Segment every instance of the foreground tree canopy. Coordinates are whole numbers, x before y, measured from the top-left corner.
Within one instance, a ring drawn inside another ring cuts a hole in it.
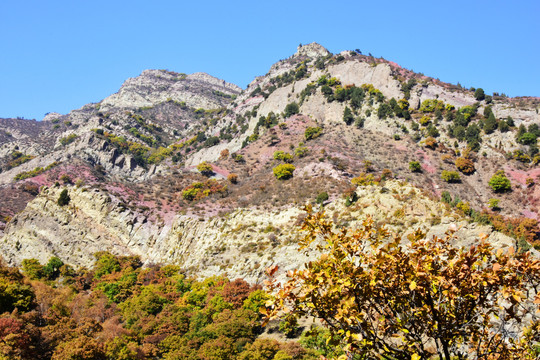
[[[273,279],[266,284],[275,292],[274,298],[268,301],[268,318],[282,317],[293,324],[299,317],[310,316],[322,319],[331,334],[330,343],[341,344],[348,353],[349,358],[370,359],[537,359],[540,352],[538,347],[540,336],[539,308],[540,262],[528,253],[516,254],[513,249],[495,250],[482,235],[476,245],[466,249],[455,246],[451,232],[444,238],[426,239],[422,232],[417,231],[408,236],[409,243],[405,244],[400,237],[391,234],[368,218],[358,230],[338,229],[321,213],[313,213],[308,207],[308,215],[303,226],[306,236],[300,243],[302,250],[318,249],[322,254],[317,260],[307,263],[305,268],[289,272],[287,282],[278,285]],[[272,268],[267,271],[272,276],[277,268]]]
[[[198,281],[185,276],[180,268],[172,265],[143,267],[138,256],[116,256],[107,252],[96,253],[96,263],[92,269],[73,269],[54,256],[45,266],[35,259],[25,260],[22,273],[16,268],[10,268],[0,263],[0,360],[141,360],[145,359],[188,360],[254,360],[317,360],[321,352],[304,347],[296,342],[281,342],[271,339],[259,338],[261,327],[259,308],[263,307],[268,296],[257,286],[253,286],[240,279],[231,281],[224,277],[217,276]]]

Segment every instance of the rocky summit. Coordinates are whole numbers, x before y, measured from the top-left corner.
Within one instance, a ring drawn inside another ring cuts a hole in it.
[[[0,254],[6,263],[19,266],[24,259],[34,258],[45,264],[53,255],[74,267],[91,267],[99,250],[119,255],[138,255],[144,264],[173,264],[182,266],[190,274],[204,277],[219,274],[244,278],[253,284],[261,281],[267,268],[279,264],[279,274],[299,266],[314,255],[296,252],[305,205],[319,206],[343,226],[358,227],[368,216],[405,238],[416,229],[441,236],[450,229],[457,229],[457,241],[468,246],[482,233],[497,247],[514,247],[533,252],[540,243],[538,224],[540,205],[538,137],[540,133],[540,98],[526,97],[510,98],[501,93],[485,94],[481,88],[468,89],[404,69],[391,61],[362,54],[359,50],[332,54],[319,44],[300,45],[294,55],[278,62],[244,89],[204,73],[186,74],[163,70],[144,70],[140,76],[126,80],[117,93],[66,114],[49,113],[42,121],[0,118]]]

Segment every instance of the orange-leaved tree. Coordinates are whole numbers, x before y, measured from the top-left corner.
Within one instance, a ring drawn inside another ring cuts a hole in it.
[[[314,214],[308,206],[308,214],[302,228],[306,235],[300,242],[300,250],[318,249],[321,253],[318,259],[305,264],[305,268],[290,271],[284,284],[277,283],[273,276],[277,268],[267,269],[272,280],[265,282],[275,296],[267,302],[267,318],[282,317],[293,322],[304,315],[320,318],[330,331],[329,343],[343,346],[350,359],[355,355],[370,359],[536,359],[540,332],[539,312],[540,261],[527,253],[515,253],[512,248],[505,251],[501,249],[495,250],[482,235],[477,244],[469,248],[457,247],[451,233],[444,238],[427,239],[421,231],[412,232],[407,242],[376,225],[368,218],[359,229],[338,229],[320,212]]]

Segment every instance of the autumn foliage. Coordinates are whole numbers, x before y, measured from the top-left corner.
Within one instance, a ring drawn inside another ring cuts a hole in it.
[[[208,177],[213,175],[214,173],[212,165],[205,161],[197,165],[197,170],[203,175]]]
[[[19,360],[91,360],[184,359],[188,360],[235,359],[279,359],[314,360],[319,358],[311,350],[307,350],[296,343],[291,345],[272,340],[256,339],[261,332],[260,309],[268,298],[265,292],[241,279],[230,281],[224,277],[216,276],[199,281],[187,278],[178,266],[151,266],[144,269],[138,256],[116,256],[106,252],[99,252],[93,269],[80,269],[55,280],[50,280],[41,273],[39,280],[29,280],[16,269],[0,265],[0,359]],[[31,261],[33,268],[46,267],[35,261]],[[256,357],[263,353],[270,357]]]
[[[451,232],[444,238],[425,239],[425,234],[418,230],[409,234],[407,242],[376,225],[368,218],[358,230],[338,229],[321,213],[314,213],[308,208],[309,213],[302,228],[306,235],[300,242],[300,250],[305,251],[315,248],[322,253],[319,258],[306,264],[305,268],[288,272],[288,282],[281,285],[271,281],[266,283],[276,296],[268,302],[268,318],[280,316],[290,323],[305,315],[320,318],[330,331],[330,344],[341,344],[349,354],[371,359],[536,359],[538,354],[535,350],[540,339],[540,321],[538,314],[540,299],[540,261],[527,253],[516,253],[512,248],[495,250],[482,235],[476,245],[469,248],[461,248],[454,245]],[[267,271],[272,275],[276,268]]]
[[[435,138],[431,137],[429,137],[425,139],[424,143],[425,147],[432,149],[436,149],[438,145],[438,144]]]
[[[227,177],[227,180],[233,184],[236,184],[238,181],[238,174],[234,173],[230,173]]]
[[[474,173],[476,169],[472,160],[468,158],[464,157],[460,157],[456,159],[455,164],[458,170],[464,174],[468,175]]]
[[[227,185],[225,185],[221,182],[215,179],[209,179],[203,182],[195,182],[185,188],[182,192],[182,196],[184,200],[193,201],[199,200],[214,194],[219,194],[222,196],[226,196],[228,191]]]
[[[286,180],[293,177],[294,169],[295,171],[295,166],[291,164],[280,164],[273,168],[273,172],[275,176],[278,180]]]

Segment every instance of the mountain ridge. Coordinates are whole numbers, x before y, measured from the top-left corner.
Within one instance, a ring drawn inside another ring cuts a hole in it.
[[[146,262],[180,261],[200,270],[207,264],[204,253],[192,253],[189,246],[200,246],[212,253],[212,245],[196,235],[206,226],[225,226],[224,230],[206,235],[218,242],[223,236],[229,248],[241,248],[252,242],[248,236],[257,231],[248,221],[240,225],[238,244],[228,238],[233,233],[221,222],[229,214],[244,211],[272,219],[276,212],[297,209],[326,192],[332,205],[359,193],[374,183],[393,178],[419,187],[433,198],[450,197],[451,208],[466,218],[487,210],[492,228],[504,229],[493,222],[499,216],[519,218],[532,245],[540,208],[540,191],[534,183],[538,173],[535,146],[540,101],[533,98],[509,98],[499,95],[483,95],[412,72],[386,60],[347,50],[334,56],[317,43],[298,46],[297,53],[272,65],[266,75],[255,78],[245,90],[204,73],[185,74],[162,70],[145,70],[137,77],[126,80],[117,93],[64,115],[49,113],[42,122],[24,120],[1,120],[0,141],[0,194],[5,200],[0,206],[2,252],[9,263],[17,263],[39,250],[40,261],[58,253],[74,264],[88,266],[93,259],[91,252],[102,247],[118,254],[141,254]],[[496,193],[488,186],[491,176],[501,168],[511,183],[512,191]],[[64,209],[53,201],[64,188],[73,196],[73,204]],[[290,180],[277,179],[276,169],[292,162],[294,171]],[[274,235],[275,240],[260,239],[268,250],[280,248],[280,234]],[[139,223],[143,236],[131,230],[118,230],[122,223]],[[181,243],[188,260],[166,252]],[[262,267],[250,274],[234,273],[255,281],[262,275]],[[468,174],[456,167],[459,161],[474,164]],[[455,172],[460,181],[444,181],[444,173]],[[254,267],[257,255],[246,250],[246,256]],[[497,211],[487,207],[492,198],[500,202]],[[219,251],[211,271],[220,272]],[[68,246],[75,237],[79,252]],[[183,243],[181,233],[188,233],[189,245]],[[409,169],[417,161],[419,171]],[[524,142],[520,138],[525,133],[531,134]],[[198,166],[208,161],[206,169]]]

